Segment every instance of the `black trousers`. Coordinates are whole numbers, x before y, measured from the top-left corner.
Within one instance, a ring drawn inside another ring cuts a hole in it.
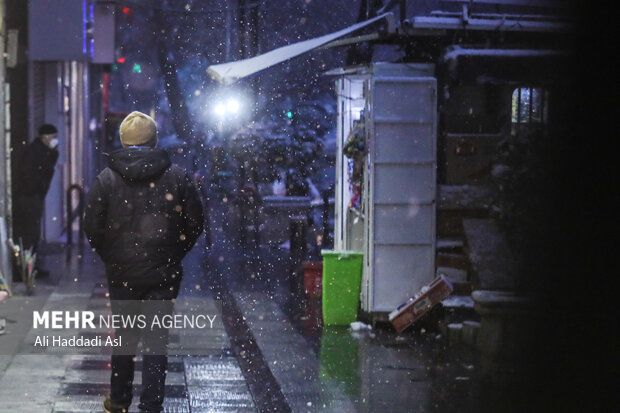
[[[25,250],[34,247],[33,253],[36,249],[41,233],[41,224],[44,202],[44,198],[37,195],[31,195],[15,194],[13,201],[13,238],[16,245],[21,241]]]
[[[143,352],[142,379],[142,390],[139,407],[140,411],[147,412],[163,412],[163,406],[167,365],[167,356],[165,350],[168,343],[168,328],[152,328],[148,322],[146,328],[115,328],[115,337],[122,337],[123,345],[120,349],[115,348],[111,358],[111,389],[110,396],[112,401],[117,404],[128,407],[131,403],[133,395],[133,386],[137,343],[142,340]],[[178,294],[178,287],[143,287],[135,288],[110,286],[110,300],[113,314],[144,313],[148,320],[155,311],[161,316],[163,312],[172,312],[172,301]],[[133,300],[145,300],[141,305]]]
[[[37,248],[41,233],[41,223],[44,199],[36,195],[31,195],[15,194],[13,201],[13,239],[15,244],[19,246],[20,240],[25,250],[32,248],[33,253],[37,253]],[[21,270],[17,264],[17,260],[14,260],[13,273],[13,282],[22,282]]]

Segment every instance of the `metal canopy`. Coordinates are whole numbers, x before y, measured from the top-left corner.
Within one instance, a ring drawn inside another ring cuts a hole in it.
[[[322,46],[381,20],[388,20],[389,25],[393,19],[393,13],[386,13],[363,22],[358,23],[336,32],[319,37],[295,43],[275,49],[267,53],[243,60],[209,66],[207,69],[208,74],[217,81],[225,85],[229,85],[243,78],[290,59]]]
[[[546,21],[528,20],[527,17],[515,20],[504,18],[474,18],[470,17],[465,20],[461,17],[425,16],[417,16],[404,21],[405,32],[420,30],[467,30],[490,31],[521,32],[565,32],[571,30],[574,26],[569,23],[554,21]]]

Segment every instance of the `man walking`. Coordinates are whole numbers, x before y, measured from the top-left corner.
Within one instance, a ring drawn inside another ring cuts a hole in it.
[[[182,276],[182,259],[193,246],[203,230],[203,210],[199,196],[190,178],[184,170],[170,161],[167,152],[157,148],[157,129],[155,121],[147,115],[134,111],[125,118],[120,126],[120,138],[123,148],[109,154],[108,167],[99,174],[89,192],[84,221],[85,231],[91,246],[101,257],[105,264],[113,313],[121,300],[170,301],[177,297]],[[122,354],[113,354],[111,360],[111,391],[104,401],[104,410],[108,413],[127,412],[131,403],[136,341],[131,341],[135,353],[129,355],[125,344]],[[160,354],[143,355],[142,386],[139,408],[141,412],[158,412],[163,411],[164,387],[168,356]],[[164,328],[158,338],[167,343],[168,333]],[[116,335],[122,335],[123,331],[116,330]],[[147,333],[143,331],[143,344]]]
[[[53,176],[55,166],[59,156],[58,147],[58,129],[52,124],[43,124],[38,131],[38,137],[26,146],[19,162],[14,179],[13,194],[13,239],[18,246],[22,242],[24,249],[32,249],[32,253],[36,252],[41,233],[41,222],[44,204]],[[49,276],[49,272],[38,267],[36,263],[38,277]],[[13,281],[22,281],[21,276],[15,272]]]

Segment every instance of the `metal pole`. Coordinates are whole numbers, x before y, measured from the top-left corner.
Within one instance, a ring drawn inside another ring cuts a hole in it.
[[[237,15],[238,35],[238,48],[237,48],[240,53],[239,59],[244,59],[248,54],[248,50],[246,39],[246,26],[247,22],[246,17],[246,10],[247,0],[239,0],[238,3]]]
[[[71,192],[73,188],[69,187],[66,192],[66,197],[67,219],[67,224],[66,228],[67,234],[67,244],[69,247],[73,245],[72,234],[72,214],[72,202]]]
[[[323,248],[332,248],[329,235],[329,191],[326,190],[322,192],[323,202],[322,221],[323,227],[322,244]]]
[[[260,244],[260,223],[259,217],[261,202],[260,194],[258,190],[258,179],[256,165],[254,162],[252,170],[253,184],[256,191],[253,197],[253,208],[254,212],[253,217],[254,242],[255,248],[258,248]]]
[[[547,123],[547,111],[545,110],[545,106],[547,102],[546,98],[547,92],[544,88],[541,92],[542,96],[540,98],[540,122],[543,124]]]
[[[239,209],[239,242],[241,247],[245,247],[246,241],[247,219],[246,220],[248,206],[249,202],[248,195],[245,190],[244,186],[245,182],[245,165],[243,159],[238,159],[239,164],[238,175],[239,179],[238,183],[238,187],[237,194],[238,192],[237,202]]]
[[[241,247],[245,247],[246,243],[246,228],[247,230],[246,215],[247,201],[244,194],[242,194],[239,200],[239,211],[240,215],[239,222],[239,243]]]
[[[532,123],[533,105],[533,93],[534,89],[533,88],[529,88],[529,106],[528,123],[530,124]]]
[[[225,62],[231,61],[231,31],[232,19],[230,7],[229,2],[225,2],[225,31],[226,35],[225,44]]]
[[[518,91],[517,106],[517,135],[520,131],[521,115],[521,88],[518,88],[517,91]]]
[[[78,188],[79,194],[78,214],[79,220],[79,242],[80,248],[83,244],[84,237],[83,226],[83,212],[84,207],[85,197],[83,189],[80,187]]]
[[[299,263],[306,255],[307,250],[306,239],[306,222],[307,220],[305,216],[294,216],[290,218],[289,224],[290,244],[290,249],[291,259]]]
[[[297,303],[298,306],[303,303],[304,292],[303,283],[303,271],[301,268],[301,264],[307,254],[306,235],[306,228],[307,218],[304,216],[291,216],[289,224],[290,258],[290,293],[291,303]]]
[[[4,276],[6,282],[10,284],[13,277],[13,261],[10,257],[6,241],[7,239],[12,237],[12,214],[11,169],[11,148],[10,117],[10,88],[8,83],[5,84],[5,60],[3,57],[0,61],[0,199],[0,217],[3,222],[0,223],[3,227],[4,232],[0,238],[2,245],[0,245],[0,271]],[[0,56],[3,56],[5,51],[5,37],[6,33],[5,22],[5,0],[0,0],[0,39]]]
[[[259,15],[260,11],[259,8],[260,2],[256,1],[251,7],[249,11],[250,16],[251,48],[251,56],[255,56],[259,55],[259,21],[260,23]],[[252,79],[251,86],[254,93],[254,98],[256,102],[258,96],[260,92],[259,81],[260,77],[257,76]],[[253,110],[253,114],[257,113]]]

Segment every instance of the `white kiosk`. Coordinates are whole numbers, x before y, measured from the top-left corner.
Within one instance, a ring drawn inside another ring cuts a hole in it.
[[[374,63],[368,66],[340,69],[329,72],[340,77],[336,81],[338,100],[338,143],[335,223],[335,250],[355,250],[364,252],[364,265],[361,294],[361,309],[374,319],[382,318],[433,279],[435,271],[436,205],[436,167],[437,93],[433,64],[408,64]],[[355,161],[344,156],[343,151],[354,124],[363,125],[362,132],[365,139],[364,154]]]

